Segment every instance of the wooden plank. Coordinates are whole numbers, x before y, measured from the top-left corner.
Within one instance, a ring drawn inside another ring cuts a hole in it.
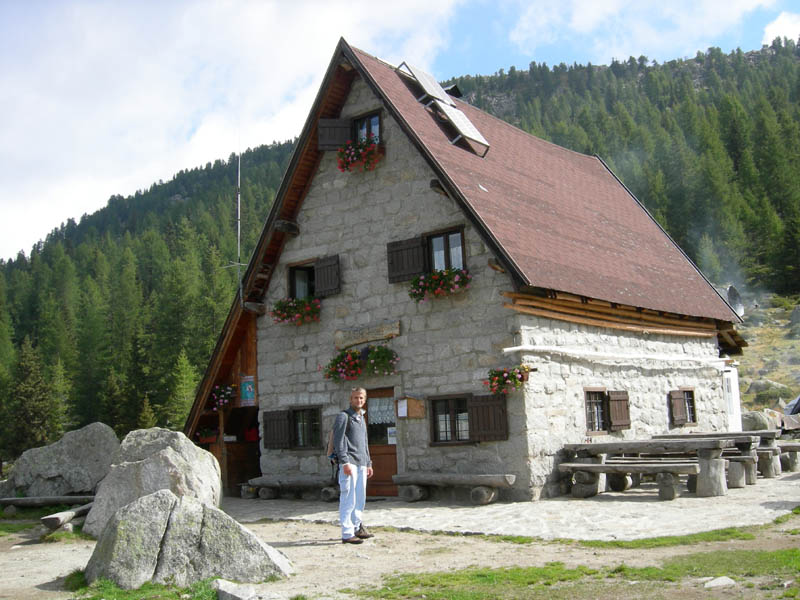
[[[800,442],[794,442],[796,443],[788,442],[778,441],[778,445],[782,452],[800,452]]]
[[[639,312],[631,312],[625,314],[614,308],[607,308],[590,304],[580,304],[568,301],[531,297],[521,297],[517,294],[511,294],[507,292],[501,292],[505,296],[515,296],[513,302],[517,305],[537,307],[575,315],[609,320],[636,325],[667,325],[672,327],[685,328],[694,330],[707,329],[716,332],[716,325],[711,323],[705,323],[650,315]]]
[[[656,327],[642,324],[638,325],[619,323],[591,318],[572,316],[552,311],[521,306],[513,304],[504,303],[503,306],[517,311],[526,314],[581,324],[635,332],[640,333],[648,333],[694,337],[715,337],[717,332],[704,331],[682,330],[677,329]]]
[[[70,522],[76,517],[87,514],[93,506],[93,502],[90,502],[74,509],[60,512],[45,516],[40,519],[41,523],[51,530],[54,530],[66,523]]]
[[[394,481],[398,485],[428,485],[444,487],[449,486],[481,486],[510,488],[515,480],[515,475],[509,474],[464,474],[421,472],[411,472],[392,476]]]
[[[688,452],[699,450],[720,449],[734,446],[732,441],[721,439],[709,439],[704,438],[692,440],[630,440],[613,442],[566,444],[563,449],[572,452],[589,455],[608,454]]]
[[[0,505],[10,505],[26,507],[36,507],[53,506],[61,504],[77,505],[81,505],[93,502],[95,497],[92,495],[83,495],[79,496],[47,496],[33,497],[11,498],[0,498]]]
[[[637,463],[633,464],[617,463],[561,463],[558,467],[559,471],[563,472],[584,471],[596,473],[604,473],[627,474],[635,473],[642,474],[670,473],[679,474],[699,474],[701,466],[697,463],[686,462],[676,463],[665,463],[655,462],[653,463]]]
[[[248,480],[248,484],[255,487],[300,488],[311,488],[328,486],[332,484],[334,480],[330,477],[326,477],[317,475],[301,476],[303,475],[285,476],[265,475]]]

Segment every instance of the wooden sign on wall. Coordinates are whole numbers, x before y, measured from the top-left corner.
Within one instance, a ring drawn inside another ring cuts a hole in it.
[[[345,330],[337,330],[334,334],[334,342],[337,350],[345,349],[365,342],[390,339],[400,335],[400,320],[383,322],[376,325],[372,325]]]

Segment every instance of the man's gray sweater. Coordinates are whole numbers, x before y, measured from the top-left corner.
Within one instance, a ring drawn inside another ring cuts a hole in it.
[[[371,466],[371,459],[369,454],[366,424],[363,415],[359,414],[351,407],[338,414],[334,426],[334,447],[340,464],[348,463],[358,466]]]

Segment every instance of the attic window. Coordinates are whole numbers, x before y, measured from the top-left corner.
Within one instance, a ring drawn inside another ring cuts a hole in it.
[[[372,134],[374,142],[380,143],[380,113],[375,113],[353,120],[353,128],[355,133],[354,137],[358,140],[365,140]]]
[[[329,150],[336,150],[353,140],[365,140],[370,133],[374,136],[376,142],[380,142],[381,132],[381,118],[380,111],[378,111],[352,119],[319,119],[317,128],[318,132],[318,150],[322,151]]]
[[[463,226],[455,229],[429,233],[420,237],[388,243],[387,248],[388,278],[390,283],[394,283],[412,280],[416,276],[433,270],[456,269],[464,269],[466,265],[465,247]]]

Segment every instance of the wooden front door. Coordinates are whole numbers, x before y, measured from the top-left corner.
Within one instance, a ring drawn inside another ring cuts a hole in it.
[[[397,474],[397,460],[395,431],[396,419],[394,395],[393,388],[380,388],[367,391],[367,407],[366,420],[368,428],[369,448],[374,473],[372,478],[367,481],[367,496],[398,496],[398,490],[392,479],[393,475]]]

